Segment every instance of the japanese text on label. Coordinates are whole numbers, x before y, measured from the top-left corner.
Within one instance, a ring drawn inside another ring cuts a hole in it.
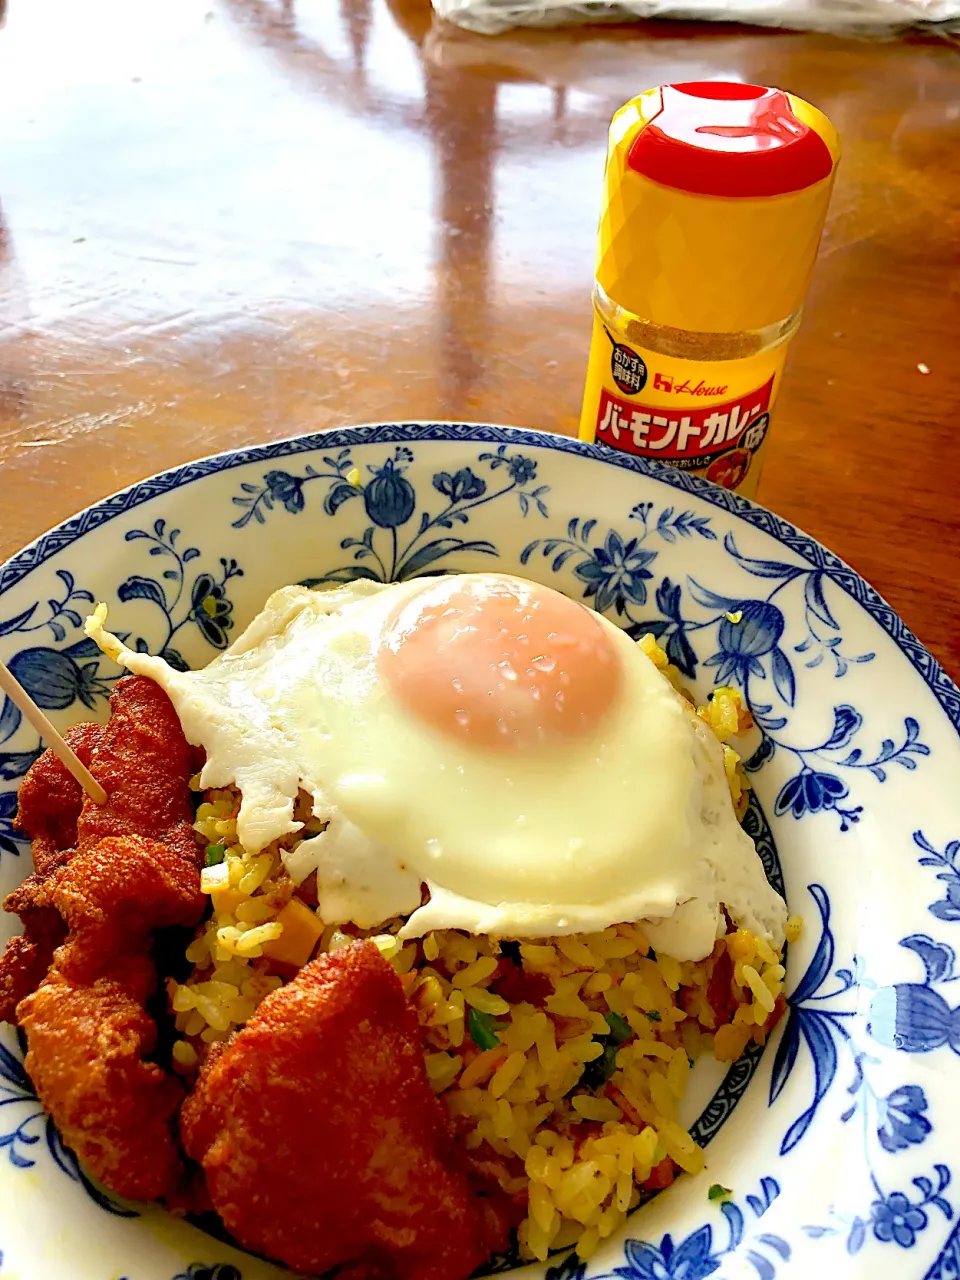
[[[626,452],[645,455],[689,466],[697,459],[709,458],[730,448],[736,442],[751,452],[758,448],[766,432],[773,382],[773,376],[763,387],[731,401],[701,408],[677,409],[658,406],[630,405],[601,389],[596,439]]]

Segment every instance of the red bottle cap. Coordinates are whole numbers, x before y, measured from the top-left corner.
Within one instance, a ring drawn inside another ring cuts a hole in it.
[[[662,86],[662,107],[639,132],[628,152],[627,167],[666,187],[699,195],[743,198],[776,196],[802,190],[830,177],[834,161],[823,137],[796,116],[788,96],[782,90],[731,82],[688,82]]]

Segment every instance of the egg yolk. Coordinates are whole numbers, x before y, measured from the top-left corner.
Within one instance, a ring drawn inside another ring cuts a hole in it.
[[[378,658],[379,672],[391,691],[408,710],[432,728],[481,748],[505,750],[526,749],[572,741],[589,735],[610,709],[619,692],[622,675],[619,655],[598,618],[583,606],[551,590],[505,576],[439,580],[393,611],[388,620]]]

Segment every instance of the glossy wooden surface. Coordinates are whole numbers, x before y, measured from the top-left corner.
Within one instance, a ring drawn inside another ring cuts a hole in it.
[[[427,0],[12,0],[0,39],[0,556],[106,493],[160,469],[215,450],[350,422],[414,417],[497,421],[575,433],[588,343],[593,248],[607,120],[623,99],[657,82],[725,76],[784,86],[819,104],[842,130],[846,149],[805,322],[792,350],[759,499],[841,553],[887,597],[956,678],[960,673],[960,398],[956,368],[960,314],[960,52],[942,43],[861,43],[823,37],[668,24],[481,39],[433,23]]]

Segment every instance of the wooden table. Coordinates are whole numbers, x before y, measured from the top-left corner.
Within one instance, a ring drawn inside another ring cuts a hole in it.
[[[0,556],[92,501],[149,473],[215,450],[350,422],[413,417],[499,421],[574,433],[588,346],[593,249],[607,121],[620,102],[656,82],[730,76],[785,87],[819,104],[842,130],[845,154],[803,329],[792,349],[759,498],[824,541],[873,582],[953,673],[960,676],[960,502],[960,401],[956,364],[960,323],[960,50],[938,42],[861,43],[825,37],[668,23],[483,39],[432,23],[428,0],[9,0],[0,67]]]

